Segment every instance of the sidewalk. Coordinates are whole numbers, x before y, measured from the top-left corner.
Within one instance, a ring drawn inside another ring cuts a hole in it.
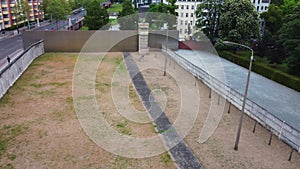
[[[273,81],[251,71],[250,83],[248,93],[248,98],[258,104],[262,107],[267,110],[280,119],[284,121],[298,130],[300,130],[300,93],[287,87]],[[216,67],[216,55],[201,51],[181,50],[174,52],[185,58],[210,74],[215,77],[222,81],[223,79],[218,78],[219,75],[215,73],[221,70],[225,76],[225,83],[235,90],[242,94],[244,93],[246,81],[248,70],[244,68],[226,60],[222,58],[218,57],[218,61],[222,67]]]

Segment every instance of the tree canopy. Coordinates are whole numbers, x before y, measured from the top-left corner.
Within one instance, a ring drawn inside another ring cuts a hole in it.
[[[299,76],[300,76],[300,25],[300,3],[298,3],[298,4],[291,13],[287,15],[284,19],[284,23],[281,29],[280,30],[280,41],[283,45],[288,55],[287,62],[289,73]]]
[[[221,11],[224,0],[203,0],[201,4],[199,6],[196,11],[196,17],[198,18],[196,24],[197,27],[200,28],[207,37],[212,40],[214,38],[218,37],[219,24],[219,20],[222,12]]]
[[[138,21],[138,16],[135,11],[132,5],[130,0],[125,0],[122,5],[123,7],[121,12],[119,13],[118,17],[118,21],[121,30],[135,30],[137,29]]]
[[[66,1],[67,0],[51,0],[46,6],[46,12],[52,14],[52,16],[56,21],[60,20],[64,20],[67,19],[67,15],[71,13],[71,9]]]
[[[222,9],[222,13],[220,19],[220,30],[219,28],[220,37],[224,40],[234,41],[234,42],[247,44],[252,39],[259,39],[260,37],[260,29],[259,22],[258,13],[255,9],[251,1],[247,0],[225,0]]]
[[[107,11],[98,3],[99,2],[95,0],[90,2],[89,2],[86,7],[87,9],[87,14],[85,17],[85,22],[84,20],[85,25],[90,29],[88,30],[98,30],[104,26],[108,24],[109,20],[109,17]]]
[[[175,6],[176,0],[168,0],[168,4],[162,3],[163,2],[156,4],[151,4],[146,16],[146,21],[151,25],[149,26],[153,29],[160,29],[163,24],[166,23],[168,24],[168,29],[176,29],[176,16],[178,16],[178,14],[176,11],[176,10],[178,6],[176,4]]]

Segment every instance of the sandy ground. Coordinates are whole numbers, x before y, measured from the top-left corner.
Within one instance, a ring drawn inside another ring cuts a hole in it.
[[[84,133],[76,117],[73,106],[72,91],[72,77],[77,54],[68,54],[49,53],[36,60],[18,81],[0,101],[0,168],[176,168],[167,153],[154,157],[142,159],[132,159],[114,155],[100,148]],[[196,82],[200,92],[200,105],[198,117],[192,129],[185,139],[187,143],[199,159],[205,168],[279,168],[298,168],[300,164],[300,155],[295,151],[291,162],[287,161],[291,148],[273,136],[272,146],[268,146],[269,132],[258,125],[253,135],[252,130],[254,122],[245,116],[239,151],[233,150],[239,111],[233,107],[230,114],[227,113],[228,105],[221,97],[220,103],[225,105],[223,117],[217,129],[210,139],[203,144],[198,143],[199,135],[211,104],[216,104],[217,95],[212,92],[212,98],[208,98],[209,92],[208,88],[199,81]],[[121,53],[110,53],[99,66],[96,79],[96,97],[102,108],[102,112],[109,124],[115,129],[121,133],[137,137],[146,137],[156,135],[154,128],[152,123],[141,124],[129,121],[119,114],[114,106],[111,94],[111,76],[121,61]],[[165,111],[171,122],[175,120],[180,107],[180,92],[176,80],[170,76],[162,77],[162,70],[150,69],[142,72],[151,89],[160,89],[156,96],[159,103],[165,107]],[[139,56],[134,54],[136,62],[140,67],[144,64],[163,63],[163,58],[159,52],[157,55],[146,55],[143,62],[139,61]],[[146,113],[135,92],[134,88],[130,83],[129,88],[129,101],[136,109]],[[175,71],[183,71],[176,64]],[[167,66],[173,68],[173,64],[168,62]]]
[[[218,105],[218,95],[213,92],[211,98],[209,98],[209,88],[197,79],[197,83],[200,93],[200,104],[199,113],[192,129],[187,136],[185,140],[204,166],[206,168],[226,168],[230,169],[235,168],[239,169],[244,168],[267,168],[271,169],[294,168],[299,168],[300,164],[300,154],[294,151],[292,161],[287,161],[290,154],[291,148],[280,140],[274,135],[270,147],[268,144],[270,133],[260,125],[257,125],[255,133],[252,133],[253,127],[255,122],[247,116],[245,116],[242,131],[238,152],[233,149],[235,140],[240,112],[233,105],[229,114],[226,112],[228,112],[229,103],[222,98],[220,100],[220,105]],[[165,78],[162,76],[163,72],[158,70],[150,72],[146,70],[142,72],[148,84],[155,84],[159,83],[162,88],[168,88],[167,92],[165,92],[168,97],[175,98],[176,102],[173,99],[169,100],[165,112],[173,123],[176,118],[176,113],[178,113],[180,102],[180,95],[176,91],[176,85],[170,74]],[[212,136],[205,143],[201,144],[198,142],[201,130],[202,129],[209,111],[212,105],[221,107],[218,110],[223,111],[223,115],[218,127]],[[152,53],[145,56],[143,63],[138,54],[134,54],[135,60],[142,70],[145,64],[159,65],[159,66],[163,71],[164,57],[161,53]],[[176,64],[174,68],[174,62],[168,60],[167,65],[167,71],[178,72],[185,71]],[[153,76],[159,77],[154,79]]]

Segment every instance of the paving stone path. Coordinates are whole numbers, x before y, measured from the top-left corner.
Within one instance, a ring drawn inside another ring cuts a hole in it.
[[[170,149],[169,152],[179,168],[186,169],[203,169],[203,168],[196,156],[193,153],[190,148],[186,145],[185,141],[181,138],[174,127],[173,127],[168,118],[154,98],[138,67],[130,54],[131,53],[123,53],[125,62],[128,72],[137,91],[143,103],[155,124],[158,131],[162,136],[162,138],[167,149]]]

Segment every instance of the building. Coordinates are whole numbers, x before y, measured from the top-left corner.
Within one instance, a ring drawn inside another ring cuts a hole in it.
[[[202,3],[202,0],[177,0],[176,5],[178,5],[177,14],[178,12],[177,23],[177,29],[179,32],[179,39],[186,38],[188,35],[190,29],[190,33],[192,33],[195,26],[196,20],[197,20],[196,15],[196,10],[198,6],[198,5]],[[270,4],[270,0],[250,0],[253,4],[258,12],[260,14],[267,11]],[[264,26],[264,22],[265,21],[261,20],[261,27],[263,31]]]
[[[177,0],[176,4],[178,7],[177,11],[176,12],[178,13],[177,22],[177,29],[179,32],[179,37],[180,39],[184,38],[189,35],[188,34],[189,30],[192,31],[195,25],[197,19],[196,16],[196,10],[198,6],[198,5],[202,3],[202,0]]]
[[[10,27],[14,25],[18,22],[18,25],[27,21],[27,17],[30,22],[38,22],[44,18],[44,13],[40,8],[42,1],[43,0],[24,0],[26,4],[27,2],[29,7],[29,12],[24,12],[24,5],[21,5],[21,0],[0,0],[0,30],[2,30]]]

